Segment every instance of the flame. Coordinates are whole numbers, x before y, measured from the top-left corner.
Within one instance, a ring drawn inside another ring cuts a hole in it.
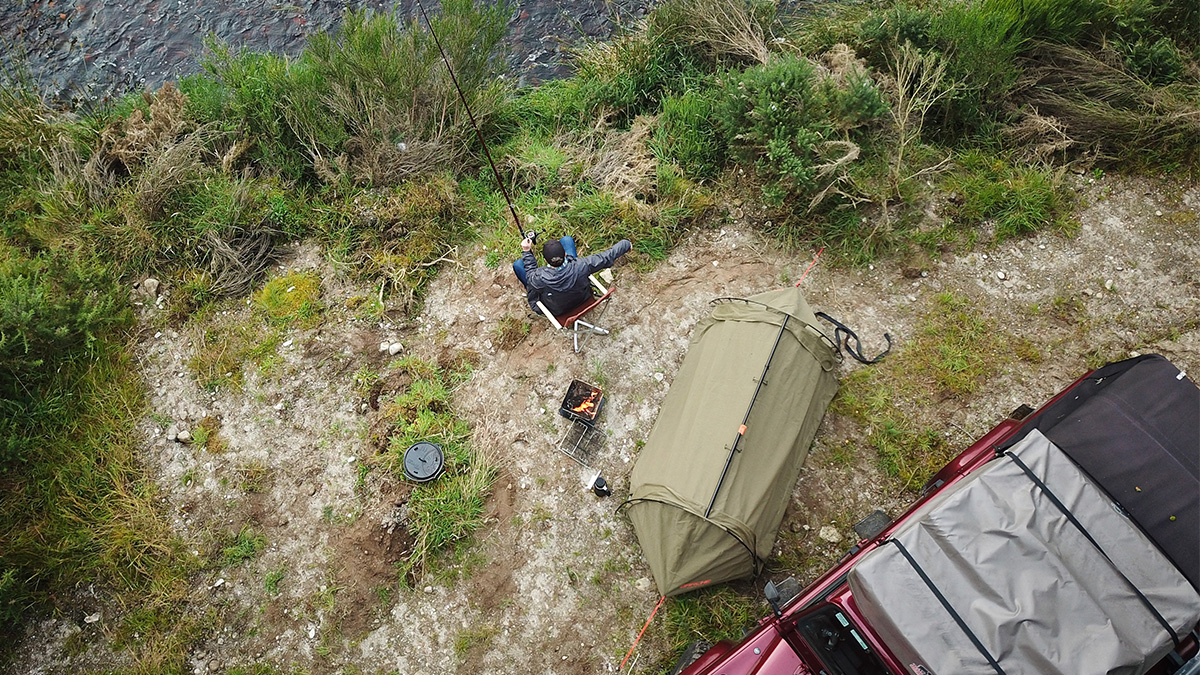
[[[585,399],[577,406],[571,409],[573,412],[591,415],[597,406],[597,401],[601,392],[598,390],[593,390],[586,399]]]

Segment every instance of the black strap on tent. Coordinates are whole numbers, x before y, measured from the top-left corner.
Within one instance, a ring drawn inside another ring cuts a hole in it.
[[[992,667],[998,675],[1005,675],[1005,672],[975,634],[952,606],[944,595],[932,580],[925,572],[899,540],[895,539],[888,540],[894,544],[913,569],[976,648]]]
[[[711,515],[718,493],[722,486],[735,454],[746,431],[750,415],[761,389],[765,383],[766,377],[782,337],[786,330],[790,315],[784,313],[784,318],[760,376],[754,393],[748,406],[741,424],[737,432],[720,477],[704,514],[706,519]]]
[[[883,334],[888,346],[883,352],[871,359],[865,358],[862,354],[862,347],[860,339],[854,331],[824,312],[816,312],[814,316],[829,322],[835,326],[835,342],[839,348],[843,348],[853,358],[861,363],[869,365],[878,362],[889,353],[892,346],[892,340],[889,333]],[[849,339],[854,339],[854,348],[850,344]]]
[[[1161,626],[1166,629],[1172,640],[1175,648],[1180,647],[1180,638],[1174,629],[1135,584],[1119,569],[1109,556],[1077,518],[1045,483],[1016,455],[1009,453],[1004,454],[1012,460],[1070,522],[1092,545],[1109,563],[1113,569],[1132,590]]]

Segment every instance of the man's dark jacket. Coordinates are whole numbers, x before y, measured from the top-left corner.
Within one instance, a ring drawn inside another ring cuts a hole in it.
[[[600,270],[611,267],[619,257],[629,252],[632,247],[630,241],[622,240],[608,250],[581,258],[568,257],[560,267],[539,266],[535,255],[527,250],[522,256],[528,282],[527,289],[528,302],[533,311],[538,312],[537,301],[541,301],[552,314],[558,316],[575,309],[591,299],[592,293],[588,276]]]

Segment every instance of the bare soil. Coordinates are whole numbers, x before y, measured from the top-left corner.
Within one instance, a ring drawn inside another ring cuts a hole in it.
[[[259,662],[318,673],[613,673],[658,599],[630,526],[613,511],[627,492],[627,478],[684,355],[692,329],[716,296],[744,296],[796,282],[810,262],[811,252],[782,253],[731,206],[721,225],[696,230],[661,264],[645,273],[619,265],[616,291],[600,321],[613,335],[591,338],[579,356],[541,320],[513,349],[499,350],[493,343],[501,316],[528,314],[518,283],[507,268],[487,269],[482,251],[467,251],[431,285],[422,314],[409,324],[357,320],[344,300],[371,291],[339,278],[313,247],[298,247],[285,261],[288,269],[315,269],[324,276],[327,313],[320,328],[289,333],[273,370],[249,372],[240,389],[205,392],[186,368],[198,338],[195,325],[165,326],[159,310],[147,307],[139,358],[150,400],[143,424],[145,458],[175,529],[200,555],[215,556],[245,524],[264,534],[267,548],[244,564],[215,568],[196,577],[189,613],[215,613],[217,627],[189,656],[194,673],[214,673]],[[1077,177],[1079,231],[1071,235],[1049,234],[930,256],[896,256],[862,269],[841,269],[821,260],[802,283],[811,304],[855,327],[870,353],[881,349],[887,331],[902,351],[936,295],[946,290],[966,297],[1003,334],[1028,339],[1044,356],[1040,365],[1013,358],[981,392],[921,411],[922,420],[964,447],[1022,402],[1037,406],[1095,363],[1158,351],[1190,373],[1200,373],[1200,185],[1167,181]],[[478,367],[453,395],[457,409],[472,425],[474,446],[502,468],[488,504],[488,523],[451,563],[409,588],[397,588],[395,566],[411,545],[399,520],[411,486],[379,469],[359,473],[378,453],[378,398],[407,384],[388,378],[364,396],[352,377],[361,367],[386,368],[383,341],[401,341],[408,352],[433,360],[477,353]],[[772,575],[811,579],[852,544],[851,524],[878,507],[896,516],[913,497],[881,473],[860,425],[832,412],[826,416],[781,528]],[[128,657],[109,648],[122,610],[83,588],[79,606],[31,626],[12,673],[72,673],[128,665]],[[606,440],[593,462],[615,488],[614,497],[600,499],[584,489],[592,473],[556,449],[568,426],[556,410],[573,377],[603,385],[608,400],[599,422]],[[219,419],[224,451],[213,452],[166,439],[166,420],[188,429],[206,418]],[[640,648],[638,672],[664,657],[663,640],[653,624]],[[835,543],[818,533],[830,524],[842,539]],[[842,376],[862,366],[848,359],[840,366]],[[267,588],[275,572],[277,594]]]

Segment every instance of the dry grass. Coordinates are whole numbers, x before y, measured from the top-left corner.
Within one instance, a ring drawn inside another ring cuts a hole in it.
[[[596,136],[596,141],[575,144],[575,161],[583,165],[582,175],[602,190],[607,191],[619,200],[644,199],[654,194],[658,161],[648,145],[657,121],[654,117],[638,116],[628,131],[608,131]]]
[[[764,25],[764,3],[748,0],[670,0],[657,10],[653,20],[655,26],[669,31],[677,39],[701,47],[713,57],[730,57],[755,63],[765,63],[769,57],[768,30]]]
[[[1025,72],[1017,84],[1015,103],[1029,105],[1038,115],[1057,120],[1062,136],[1094,149],[1102,157],[1151,162],[1155,154],[1165,158],[1197,154],[1196,138],[1200,138],[1200,106],[1178,89],[1151,86],[1126,70],[1114,54],[1102,53],[1098,55],[1073,47],[1045,43],[1034,46],[1028,53]]]

